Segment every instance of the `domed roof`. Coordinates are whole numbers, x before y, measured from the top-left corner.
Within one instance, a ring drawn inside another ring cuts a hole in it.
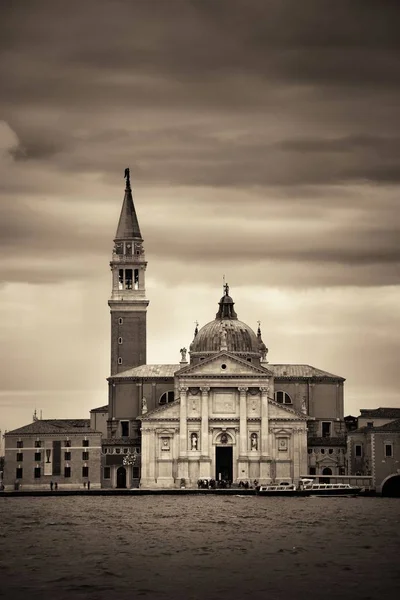
[[[234,307],[233,299],[229,295],[229,287],[226,283],[224,296],[219,300],[219,310],[214,321],[209,322],[198,331],[196,326],[195,336],[190,348],[190,352],[191,358],[194,358],[218,352],[223,350],[234,353],[254,359],[259,359],[265,347],[261,339],[261,332],[259,336],[246,324],[238,320]]]
[[[248,354],[253,354],[260,355],[259,348],[259,343],[256,335],[250,327],[237,319],[227,320],[229,319],[216,319],[208,323],[199,330],[190,348],[191,356],[195,353],[201,353],[218,352],[224,349],[230,352]]]

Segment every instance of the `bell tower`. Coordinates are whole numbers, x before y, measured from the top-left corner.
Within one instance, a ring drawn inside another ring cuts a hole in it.
[[[110,265],[112,273],[112,291],[109,303],[111,318],[111,375],[115,375],[130,368],[146,364],[146,313],[149,302],[146,298],[145,285],[145,273],[147,264],[144,251],[142,238],[134,206],[130,181],[130,169],[125,169],[126,188],[124,198],[114,243],[112,258]]]

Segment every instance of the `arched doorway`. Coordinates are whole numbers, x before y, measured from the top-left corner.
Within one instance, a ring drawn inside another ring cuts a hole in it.
[[[382,489],[382,496],[391,497],[400,497],[400,475],[393,475],[388,478],[383,482]]]
[[[119,488],[126,488],[126,471],[125,467],[121,466],[120,466],[117,471],[117,483],[116,487]]]
[[[322,472],[322,475],[325,476],[331,476],[332,474],[332,469],[328,467],[325,467]],[[330,483],[330,478],[328,477],[321,477],[320,480],[321,483]]]

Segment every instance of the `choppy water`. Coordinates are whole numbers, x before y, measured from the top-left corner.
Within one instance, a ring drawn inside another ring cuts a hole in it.
[[[395,598],[400,589],[400,500],[387,498],[275,498],[214,496],[207,496],[0,498],[0,598],[54,599],[81,598],[93,600],[127,599],[141,597],[167,599],[271,598],[275,600],[291,598],[359,599]]]

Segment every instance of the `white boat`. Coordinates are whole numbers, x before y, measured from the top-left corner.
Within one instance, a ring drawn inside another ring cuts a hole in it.
[[[317,482],[307,483],[303,482],[302,486],[305,491],[309,492],[309,495],[314,496],[356,496],[361,492],[361,488],[352,486],[350,484],[338,483],[326,484],[328,483],[315,483]]]
[[[265,485],[261,485],[257,487],[257,495],[264,496],[308,496],[309,492],[307,490],[298,488],[293,484],[269,484]]]

